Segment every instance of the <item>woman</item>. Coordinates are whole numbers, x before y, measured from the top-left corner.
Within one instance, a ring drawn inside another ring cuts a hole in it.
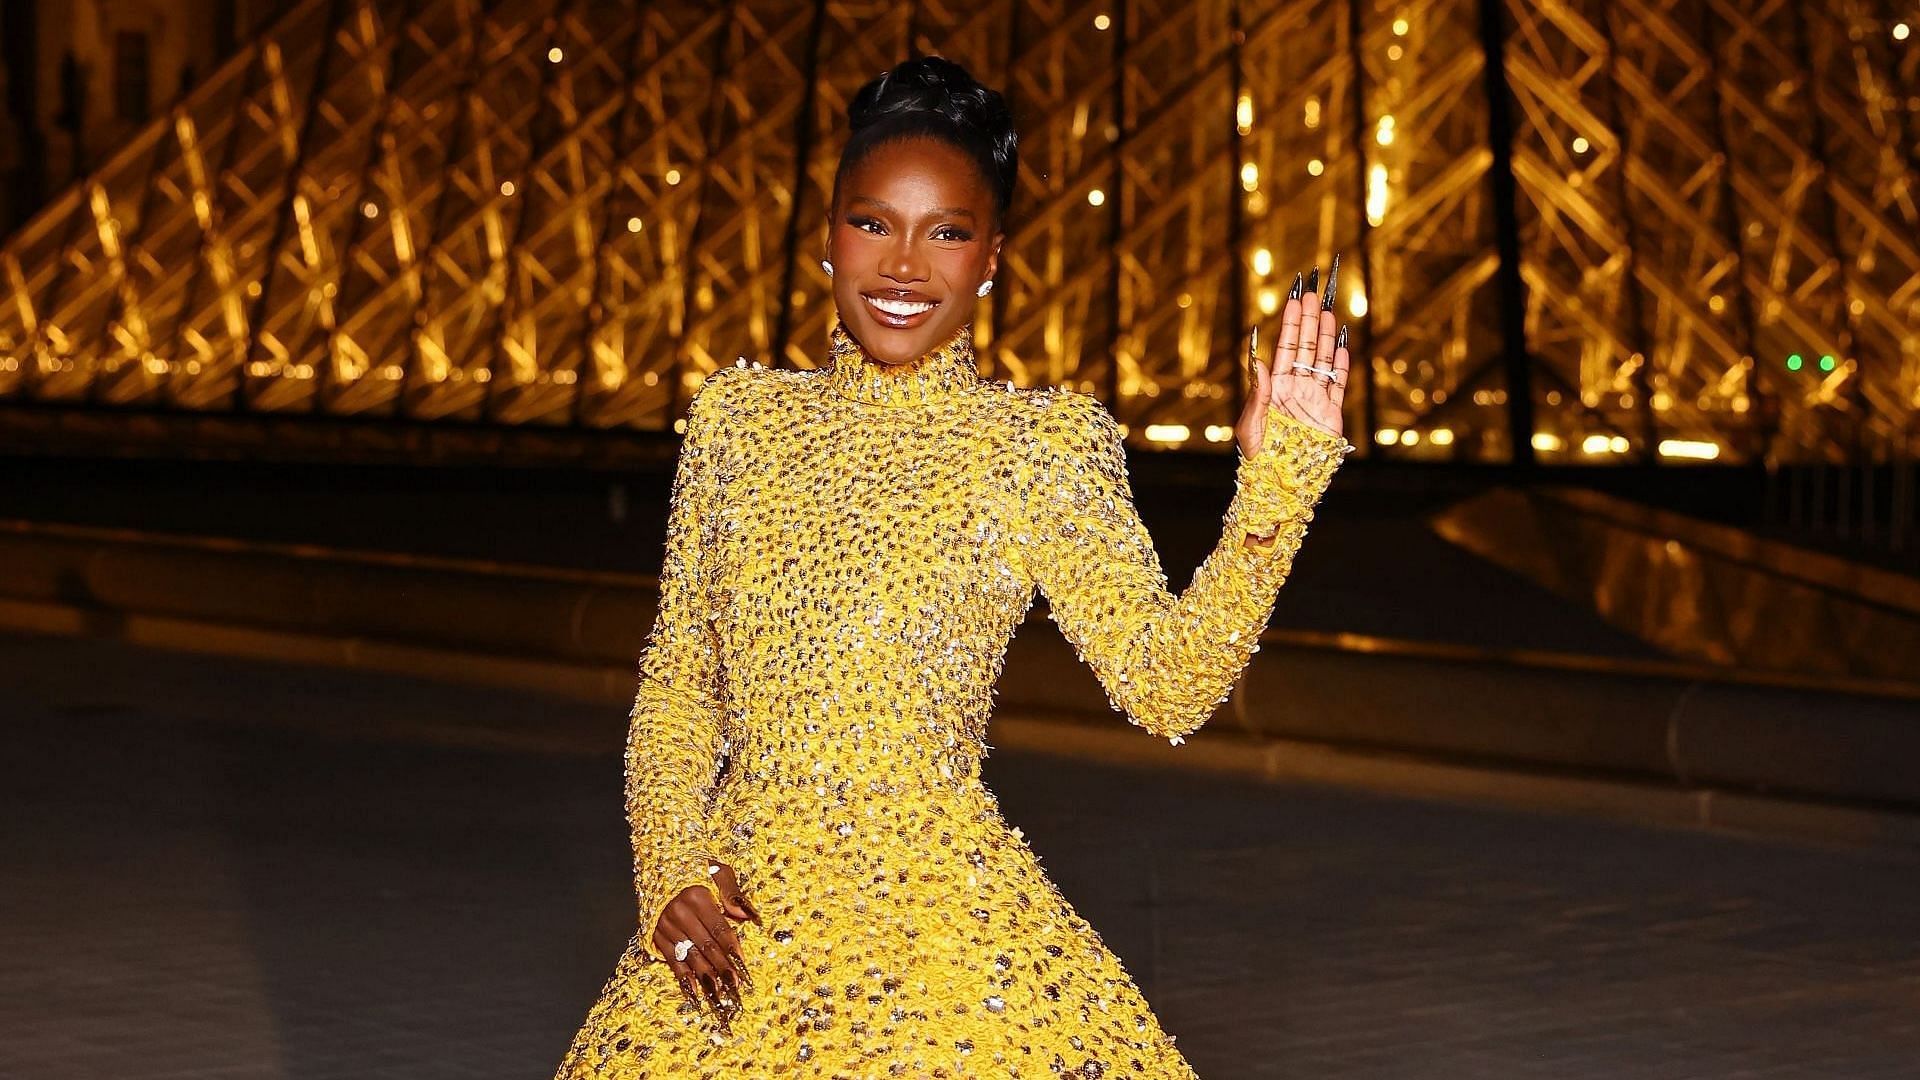
[[[1253,652],[1317,501],[1345,452],[1340,410],[1350,361],[1329,309],[1294,287],[1271,369],[1250,352],[1251,399],[1236,428],[1241,456],[1223,538],[1176,598],[1132,502],[1118,423],[1091,395],[982,381],[971,345],[975,304],[991,290],[1017,167],[1015,135],[1003,100],[952,63],[932,57],[907,62],[859,91],[828,215],[827,260],[838,314],[825,367],[801,372],[745,364],[713,373],[692,399],[672,496],[657,621],[643,653],[626,762],[641,927],[570,1048],[559,1077],[1192,1077],[1126,970],[1057,891],[979,777],[993,690],[1010,637],[1041,590],[1059,627],[1131,722],[1177,745],[1223,701]]]

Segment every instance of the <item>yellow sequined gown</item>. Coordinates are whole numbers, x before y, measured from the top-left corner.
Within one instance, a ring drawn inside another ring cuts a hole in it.
[[[1241,460],[1222,538],[1182,593],[1173,594],[1131,498],[1119,425],[1096,398],[1071,390],[1014,388],[978,377],[969,328],[902,371],[876,362],[837,324],[827,365],[809,372],[748,365],[715,371],[691,401],[671,502],[658,615],[642,657],[626,762],[640,926],[567,1053],[558,1078],[876,1077],[1191,1078],[1193,1073],[1119,961],[1057,890],[980,777],[994,687],[1011,636],[1041,590],[1055,621],[1131,723],[1177,744],[1223,702],[1254,650],[1320,496],[1349,446],[1341,438],[1274,412],[1260,453]],[[736,924],[754,986],[729,1024],[690,1004],[649,941],[656,915],[681,888],[707,882],[710,856],[731,864],[765,924]],[[1247,548],[1241,537],[1279,530],[1271,548]]]

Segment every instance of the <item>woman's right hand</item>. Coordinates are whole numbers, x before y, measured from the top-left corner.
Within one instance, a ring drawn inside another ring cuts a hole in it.
[[[666,960],[689,999],[699,1002],[695,987],[703,988],[716,1010],[740,999],[740,984],[753,985],[740,950],[739,940],[727,918],[762,923],[758,912],[743,895],[731,866],[716,862],[712,888],[725,900],[715,907],[715,892],[700,886],[690,886],[676,895],[662,911],[652,934],[653,949]],[[674,959],[676,942],[690,939],[695,943],[684,961]]]

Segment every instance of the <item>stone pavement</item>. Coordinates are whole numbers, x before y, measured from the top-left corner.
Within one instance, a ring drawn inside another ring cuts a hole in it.
[[[621,718],[601,708],[399,678],[146,652],[100,643],[0,637],[0,1077],[30,1080],[546,1078],[631,931],[615,752]],[[1123,959],[1204,1078],[1911,1078],[1920,1075],[1920,857],[1909,851],[1846,850],[1299,788],[1241,785],[1004,753],[989,758],[989,779],[1066,893]]]

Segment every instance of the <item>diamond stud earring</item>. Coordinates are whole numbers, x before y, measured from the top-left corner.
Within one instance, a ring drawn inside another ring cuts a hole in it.
[[[994,282],[990,279],[981,284],[976,292],[977,296],[983,298],[991,292],[993,287]]]
[[[834,269],[830,261],[822,258],[820,266],[829,277],[833,277]]]

